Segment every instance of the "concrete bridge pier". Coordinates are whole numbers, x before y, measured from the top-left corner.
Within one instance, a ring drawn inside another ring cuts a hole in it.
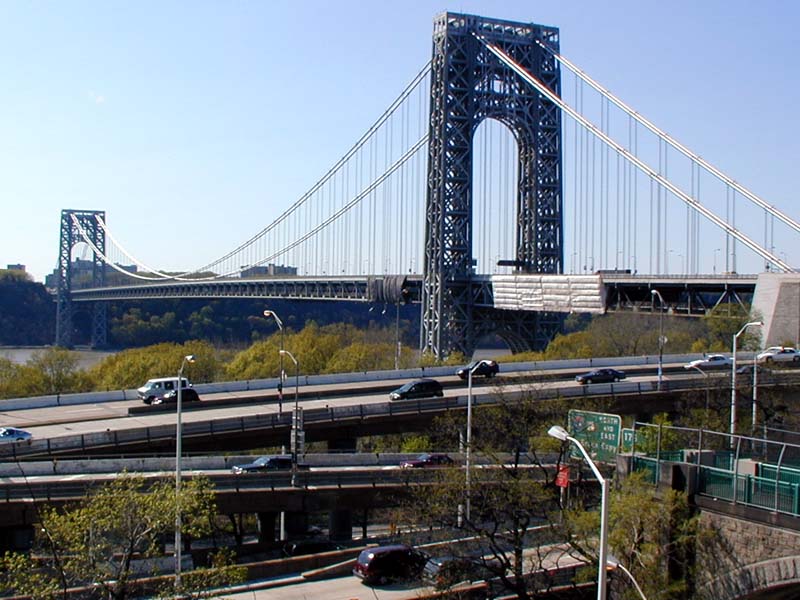
[[[291,511],[293,512],[286,512],[284,520],[286,539],[291,540],[301,537],[307,533],[309,521],[307,512]]]
[[[279,513],[270,511],[271,512],[257,512],[257,520],[258,542],[263,543],[273,542],[276,541],[275,531],[278,514]]]
[[[330,511],[329,516],[329,536],[331,540],[342,541],[348,541],[352,539],[352,527],[353,519],[352,510],[348,508],[337,508]]]

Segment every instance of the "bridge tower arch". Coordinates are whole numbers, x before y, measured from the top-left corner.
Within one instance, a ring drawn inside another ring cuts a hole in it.
[[[105,285],[105,265],[102,257],[98,252],[106,254],[105,231],[100,227],[96,217],[100,216],[105,223],[105,211],[63,209],[61,215],[58,270],[56,336],[55,345],[68,348],[73,347],[73,310],[71,294],[72,288],[72,265],[71,258],[73,247],[84,240],[81,234],[81,228],[93,246],[92,251],[91,287],[101,287]],[[91,346],[102,347],[107,344],[107,307],[105,302],[92,302],[92,317]]]
[[[476,35],[499,47],[556,93],[560,94],[560,70],[552,54],[538,44],[559,52],[558,28],[445,12],[434,20],[429,132],[429,156],[422,317],[421,348],[440,358],[455,350],[471,355],[478,337],[494,331],[514,341],[517,350],[544,346],[560,328],[561,316],[544,313],[519,313],[475,306],[472,203],[473,137],[482,120],[492,117],[508,126],[517,141],[518,155],[514,266],[517,271],[528,273],[563,273],[561,119],[559,109],[540,95],[489,52]]]

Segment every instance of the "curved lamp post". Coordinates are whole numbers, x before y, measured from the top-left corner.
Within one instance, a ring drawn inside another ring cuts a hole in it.
[[[598,578],[598,591],[597,596],[598,600],[606,600],[607,592],[607,574],[606,567],[607,563],[609,492],[609,481],[603,477],[593,460],[580,442],[569,434],[562,426],[554,425],[548,431],[549,435],[559,440],[572,442],[579,450],[589,465],[601,485],[601,512]]]
[[[623,571],[628,577],[633,584],[636,589],[642,600],[647,600],[647,599],[641,588],[629,570],[622,565],[613,555],[609,554],[607,557],[607,564],[614,569],[619,569]]]
[[[471,479],[471,441],[472,419],[472,379],[474,371],[479,367],[480,362],[476,362],[475,366],[468,371],[468,385],[467,408],[466,442],[465,463],[465,479],[466,491],[465,514],[466,520],[469,521],[470,517],[470,501]]]
[[[298,450],[298,440],[299,434],[298,421],[299,417],[298,410],[299,367],[299,363],[291,352],[282,349],[280,352],[281,356],[286,355],[291,359],[295,366],[295,390],[294,405],[293,426],[294,436],[291,443],[292,453],[292,486],[296,485],[297,474]]]
[[[659,291],[654,288],[651,292],[651,296],[658,297],[660,304],[659,333],[658,347],[659,351],[658,364],[658,390],[661,390],[662,386],[663,370],[663,349],[664,345],[663,324],[664,307],[665,305],[664,300]]]
[[[175,529],[175,548],[174,552],[175,562],[175,591],[180,593],[181,587],[182,538],[181,501],[180,503],[181,483],[182,428],[182,387],[183,372],[187,363],[195,363],[195,355],[186,355],[183,359],[180,367],[178,371],[178,380],[176,416],[176,448],[175,471],[175,500],[176,506]]]
[[[745,324],[737,333],[733,335],[732,346],[731,393],[731,404],[730,425],[731,443],[732,447],[734,443],[733,438],[736,432],[736,376],[737,362],[736,358],[738,337],[743,333],[751,326],[763,326],[763,321],[753,321]]]
[[[280,343],[279,356],[280,358],[278,392],[279,396],[279,411],[282,404],[282,396],[284,375],[283,362],[284,336],[284,331],[282,321],[274,311],[270,310],[264,310],[262,315],[266,318],[274,318],[279,329],[280,335]]]
[[[709,387],[709,375],[704,371],[695,365],[688,365],[693,369],[697,371],[703,375],[705,379],[706,394],[705,405],[705,416],[708,420],[709,402],[709,396],[710,392]]]

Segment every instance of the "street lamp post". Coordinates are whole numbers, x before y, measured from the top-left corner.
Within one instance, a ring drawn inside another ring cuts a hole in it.
[[[735,435],[736,429],[736,376],[737,362],[736,358],[738,337],[748,328],[752,326],[763,326],[763,322],[759,321],[753,321],[745,324],[737,333],[733,335],[732,346],[731,392],[730,425],[730,432],[731,436]],[[731,438],[731,445],[735,444],[732,436]]]
[[[399,333],[400,317],[400,304],[399,299],[396,303],[395,338],[396,345],[394,366],[395,370],[399,370],[399,366],[401,353],[401,345]]]
[[[176,592],[180,592],[182,586],[181,577],[182,549],[182,528],[180,495],[181,491],[181,474],[182,434],[182,394],[183,372],[187,363],[195,363],[195,355],[186,355],[183,359],[180,367],[178,371],[177,392],[176,421],[176,448],[175,471],[175,504],[176,504],[174,553],[175,563],[175,588]]]
[[[298,444],[300,432],[298,427],[299,413],[298,397],[299,381],[299,363],[290,351],[284,350],[280,350],[280,354],[288,356],[295,365],[295,391],[294,406],[293,425],[292,429],[294,433],[291,443],[292,453],[292,478],[291,482],[292,486],[296,486],[297,473],[298,451]]]
[[[714,248],[714,255],[713,270],[713,274],[716,274],[717,270],[717,253],[721,250],[720,248],[716,248],[715,250]]]
[[[603,477],[599,469],[581,443],[573,437],[561,426],[555,425],[548,430],[549,435],[562,441],[569,441],[577,447],[589,465],[601,485],[601,511],[599,560],[598,575],[598,589],[597,596],[598,600],[606,600],[607,592],[607,572],[606,567],[608,558],[608,522],[609,500],[609,481]]]
[[[470,503],[471,481],[471,441],[472,419],[472,379],[474,371],[479,367],[480,362],[476,362],[474,366],[468,370],[468,385],[467,408],[466,442],[465,461],[465,481],[466,491],[465,514],[466,520],[469,521],[470,517]]]
[[[270,310],[264,310],[263,314],[265,318],[274,318],[279,329],[280,335],[280,341],[279,358],[280,362],[279,367],[279,381],[278,385],[279,407],[279,413],[282,408],[282,398],[284,374],[283,361],[284,339],[284,333],[282,321],[274,311]]]
[[[664,345],[663,322],[664,308],[665,304],[662,296],[658,290],[654,289],[651,292],[651,296],[657,296],[659,300],[660,306],[659,331],[658,350],[659,348],[658,367],[658,390],[661,390],[662,386],[663,372],[663,349]]]
[[[607,558],[608,562],[608,565],[615,569],[619,569],[623,571],[628,577],[633,584],[636,589],[642,600],[647,600],[647,599],[641,588],[636,580],[633,576],[631,572],[618,561],[613,555],[609,554]]]
[[[704,371],[695,365],[688,365],[692,368],[696,370],[704,376],[705,380],[706,393],[705,408],[705,415],[706,421],[708,420],[709,402],[709,392],[710,394],[709,385],[709,375]]]

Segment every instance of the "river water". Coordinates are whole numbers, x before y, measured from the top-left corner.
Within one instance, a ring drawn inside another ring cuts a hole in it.
[[[0,357],[6,358],[17,364],[24,364],[32,357],[34,353],[46,350],[49,347],[22,347],[0,346]],[[90,368],[108,356],[114,354],[113,352],[89,350],[87,349],[79,349],[72,351],[78,356],[78,367],[84,370]]]

